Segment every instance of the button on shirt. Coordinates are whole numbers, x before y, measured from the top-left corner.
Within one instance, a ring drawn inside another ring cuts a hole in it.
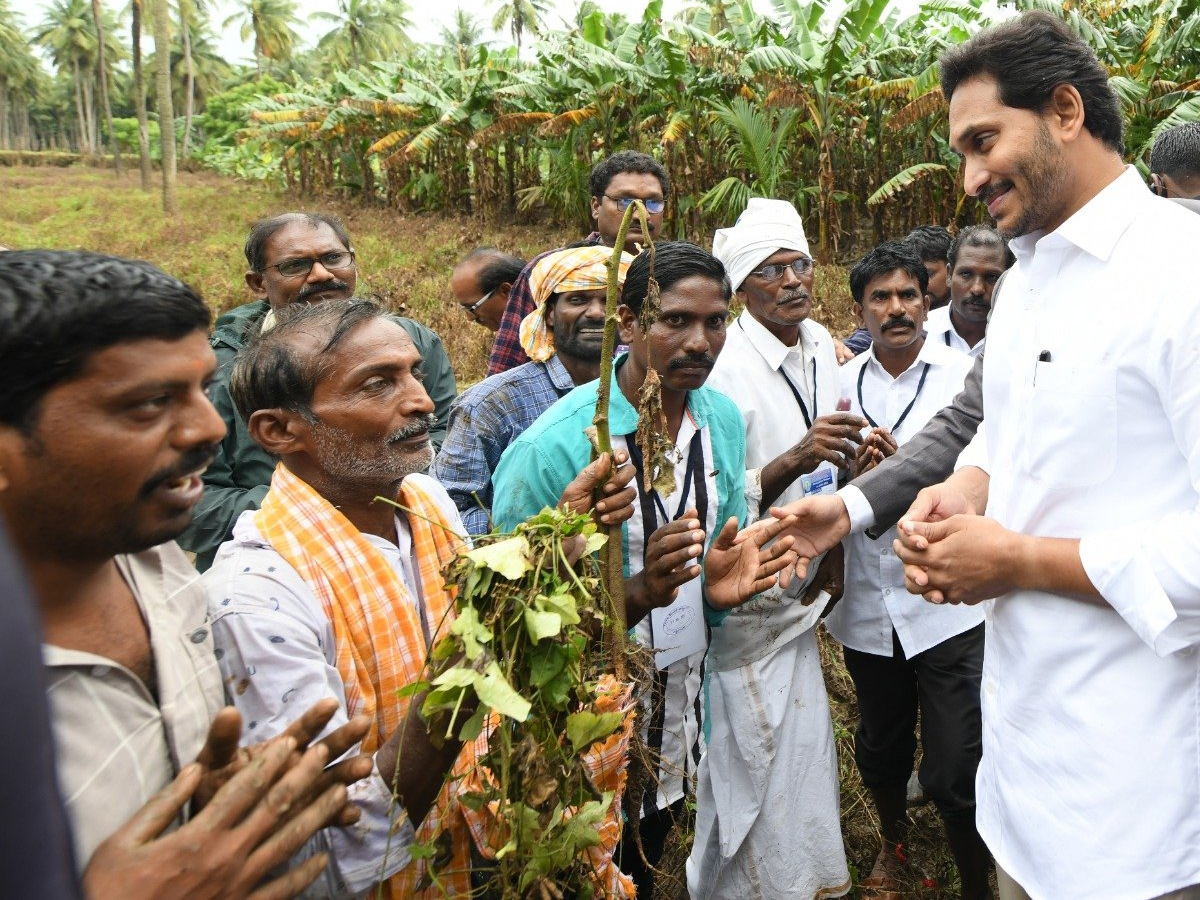
[[[978,775],[978,829],[999,862],[1036,900],[1086,896],[1090,900],[1143,900],[1200,882],[1200,631],[1200,288],[1185,268],[1200,244],[1200,218],[1147,192],[1131,167],[1055,231],[1022,236],[1011,243],[1017,259],[990,325],[983,381],[986,414],[979,439],[964,451],[960,464],[974,461],[991,473],[987,514],[1011,530],[1046,537],[1079,538],[1082,566],[1105,602],[1086,602],[1048,593],[1017,591],[996,598],[989,613],[983,684],[983,756]]]
[[[460,512],[469,534],[480,535],[490,531],[490,510],[492,503],[492,475],[506,447],[557,400],[576,386],[557,355],[544,362],[530,362],[489,377],[460,395],[451,408],[447,436],[431,468],[431,475],[444,486]]]
[[[893,657],[893,628],[908,659],[983,622],[984,612],[981,606],[933,605],[906,591],[902,564],[891,549],[897,531],[893,527],[875,540],[860,532],[845,538],[846,574],[844,597],[824,621],[827,629],[843,645],[865,653]],[[905,419],[892,433],[900,445],[914,435],[961,391],[964,379],[974,363],[971,358],[927,336],[915,362],[894,379],[876,358],[875,348],[854,358],[841,368],[841,393],[851,398],[851,413],[865,417],[864,408],[879,426],[891,429],[903,414]],[[930,367],[918,394],[926,364]],[[862,397],[861,404],[858,393],[860,374]]]
[[[924,328],[928,337],[946,346],[964,352],[973,358],[983,354],[986,338],[981,340],[972,348],[958,333],[953,325],[950,315],[950,305],[929,311]]]
[[[91,653],[44,644],[43,651],[60,786],[71,823],[77,864],[82,871],[98,845],[126,823],[152,796],[173,780],[181,767],[193,761],[205,743],[210,724],[223,700],[210,630],[206,622],[207,602],[199,576],[177,545],[169,543],[135,554],[116,557],[117,567],[136,598],[147,626],[153,659],[157,699],[134,673],[111,659]]]

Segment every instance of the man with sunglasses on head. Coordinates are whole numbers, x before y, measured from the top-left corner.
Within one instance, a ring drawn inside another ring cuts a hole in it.
[[[620,151],[594,166],[589,178],[591,216],[596,221],[596,229],[582,240],[563,249],[592,245],[613,247],[625,212],[634,199],[641,200],[646,206],[649,235],[642,234],[640,220],[635,216],[626,235],[624,250],[635,256],[651,237],[658,240],[670,187],[668,175],[660,163],[646,154],[634,151]],[[488,376],[503,372],[530,361],[520,342],[521,323],[537,306],[528,281],[533,269],[546,253],[532,258],[513,284],[489,360]]]
[[[204,572],[211,564],[218,546],[229,538],[234,523],[243,511],[258,508],[267,491],[277,461],[255,444],[235,408],[228,384],[235,358],[251,339],[273,324],[275,311],[294,303],[311,303],[354,296],[359,271],[349,237],[340,221],[329,215],[291,212],[264,219],[252,227],[243,249],[249,266],[244,280],[256,299],[219,317],[210,341],[220,366],[209,393],[228,429],[204,477],[205,493],[196,507],[193,522],[177,542],[196,555],[196,567]],[[433,402],[438,424],[429,435],[436,450],[444,439],[450,406],[457,392],[453,372],[439,335],[409,318],[393,317],[411,337],[423,359],[424,384]]]
[[[729,613],[709,653],[711,728],[708,753],[698,770],[696,838],[688,864],[688,883],[693,898],[802,898],[842,896],[851,886],[839,825],[839,788],[831,720],[814,629],[830,597],[822,591],[835,565],[840,582],[841,555],[826,566],[810,567],[811,579],[784,589],[775,586]],[[800,216],[787,201],[753,198],[734,226],[716,232],[713,254],[724,263],[744,310],[729,328],[724,350],[715,366],[709,383],[734,400],[745,421],[747,450],[745,488],[749,520],[761,517],[771,505],[837,490],[838,474],[852,463],[867,420],[839,410],[840,380],[832,336],[811,318],[814,266]]]

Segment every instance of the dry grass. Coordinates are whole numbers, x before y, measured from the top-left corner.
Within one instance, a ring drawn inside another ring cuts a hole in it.
[[[254,185],[206,174],[179,174],[181,213],[171,221],[162,217],[158,193],[141,193],[135,173],[122,176],[93,168],[0,168],[0,245],[19,248],[89,249],[150,260],[196,287],[218,313],[247,300],[241,244],[253,220],[290,209],[333,211],[342,217],[355,243],[363,271],[360,286],[440,332],[461,383],[476,381],[485,370],[490,334],[470,321],[452,302],[448,287],[449,272],[456,260],[477,245],[491,244],[527,257],[577,237],[550,226],[496,226],[457,216],[402,216],[390,210],[339,203],[303,201]],[[852,686],[836,647],[823,639],[822,649],[841,766],[844,835],[853,873],[868,873],[878,848],[877,821],[853,764],[853,731],[857,714]],[[948,900],[957,895],[957,881],[935,811],[928,806],[916,810],[909,843],[912,874],[907,896],[929,900]],[[853,330],[845,268],[820,265],[816,275],[814,317],[840,337]],[[681,871],[684,854],[678,845],[666,867]],[[935,888],[921,883],[927,878],[935,880]]]

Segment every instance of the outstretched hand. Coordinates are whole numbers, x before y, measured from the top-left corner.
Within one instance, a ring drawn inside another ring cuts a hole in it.
[[[849,515],[843,500],[836,495],[817,495],[803,498],[781,507],[771,507],[770,512],[775,519],[783,522],[782,535],[791,537],[797,558],[796,573],[798,577],[805,577],[811,560],[834,547],[850,532],[851,526]]]
[[[796,555],[792,548],[794,540],[791,536],[778,537],[790,523],[788,519],[760,521],[739,533],[737,517],[731,517],[726,522],[711,545],[705,558],[706,587],[705,594],[710,605],[717,609],[732,609],[779,582],[784,588],[790,581],[790,568],[796,563]],[[765,546],[777,537],[773,544]]]

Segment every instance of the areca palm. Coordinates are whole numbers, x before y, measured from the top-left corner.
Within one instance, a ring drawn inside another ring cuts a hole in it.
[[[290,57],[299,37],[295,29],[298,24],[295,0],[242,0],[238,11],[227,17],[222,26],[227,28],[233,25],[240,25],[240,36],[243,41],[253,35],[256,63],[262,69],[262,60],[283,61]]]

